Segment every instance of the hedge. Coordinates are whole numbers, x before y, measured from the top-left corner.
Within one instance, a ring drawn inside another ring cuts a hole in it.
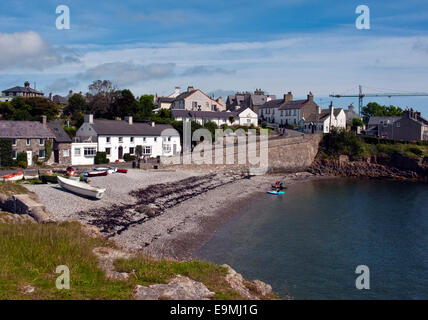
[[[95,164],[107,164],[109,163],[109,159],[107,157],[107,153],[105,152],[97,152],[94,160]]]
[[[0,141],[0,165],[3,167],[8,167],[13,166],[14,162],[12,156],[12,139],[5,138],[1,138]]]

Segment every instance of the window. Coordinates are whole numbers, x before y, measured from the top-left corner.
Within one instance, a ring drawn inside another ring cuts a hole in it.
[[[39,139],[39,144],[40,146],[44,146],[44,139]]]
[[[146,137],[143,137],[143,142],[146,142]]]
[[[74,156],[80,156],[81,154],[81,149],[79,148],[74,148]]]
[[[85,147],[84,150],[84,156],[90,157],[95,156],[96,152],[96,148],[94,147]]]
[[[26,140],[26,144],[28,147],[31,143],[31,139],[27,138]]]
[[[130,137],[130,142],[133,143],[134,143],[134,137]]]
[[[106,143],[111,143],[111,137],[106,137]]]
[[[13,150],[12,153],[12,158],[15,159],[17,158],[17,150]]]
[[[157,141],[157,137],[154,137],[154,141],[156,142]]]
[[[171,145],[169,144],[164,144],[163,147],[163,152],[166,153],[170,153],[171,151]]]
[[[108,156],[111,155],[111,148],[106,148],[105,151]]]
[[[69,157],[70,155],[70,150],[68,149],[63,149],[63,157]]]
[[[143,146],[143,154],[146,155],[151,155],[151,146]]]
[[[168,141],[171,141],[171,137],[168,137]]]
[[[192,104],[192,110],[195,111],[196,111],[198,106],[196,101],[193,101]]]
[[[39,150],[38,154],[39,160],[41,158],[45,158],[45,151],[46,150],[43,149]]]
[[[129,150],[129,152],[132,156],[135,152],[135,148],[134,147],[130,147]]]
[[[12,145],[15,146],[17,145],[17,139],[12,139]]]
[[[123,143],[123,137],[119,137],[118,139],[119,143]]]

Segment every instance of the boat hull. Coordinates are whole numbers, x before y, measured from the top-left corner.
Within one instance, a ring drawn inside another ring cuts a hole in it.
[[[83,196],[97,199],[101,199],[103,196],[106,189],[102,188],[97,188],[81,182],[79,181],[72,180],[57,176],[58,181],[59,185],[64,189],[73,193]]]
[[[92,171],[87,173],[88,177],[95,177],[102,176],[106,176],[108,175],[108,171]]]
[[[5,181],[15,181],[22,180],[24,178],[24,174],[21,172],[19,173],[6,175],[2,177],[2,180]]]
[[[271,190],[267,191],[268,194],[277,195],[282,195],[286,193],[282,191],[276,192],[278,191],[269,191]]]

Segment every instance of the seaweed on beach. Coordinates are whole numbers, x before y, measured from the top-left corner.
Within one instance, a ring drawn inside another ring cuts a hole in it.
[[[132,204],[113,205],[107,208],[97,208],[84,211],[78,213],[86,222],[99,228],[101,232],[110,237],[121,233],[129,228],[130,226],[143,223],[152,218],[143,213],[135,209],[139,206],[154,205],[159,216],[166,210],[175,206],[184,201],[226,184],[245,178],[245,176],[237,175],[227,175],[209,174],[207,175],[187,178],[173,183],[168,183],[154,184],[147,187],[130,192],[130,195],[136,198],[136,202]]]

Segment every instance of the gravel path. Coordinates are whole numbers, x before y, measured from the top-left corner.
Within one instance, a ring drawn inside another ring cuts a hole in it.
[[[92,177],[90,185],[106,188],[106,192],[101,200],[95,200],[84,198],[64,190],[58,184],[40,185],[25,185],[29,190],[35,192],[41,201],[52,214],[57,221],[74,220],[79,220],[78,212],[92,209],[108,207],[112,205],[126,205],[135,202],[135,198],[129,195],[129,192],[155,184],[162,183],[172,182],[195,176],[203,175],[201,172],[185,171],[148,171],[132,169],[126,174],[117,173],[103,177]]]

